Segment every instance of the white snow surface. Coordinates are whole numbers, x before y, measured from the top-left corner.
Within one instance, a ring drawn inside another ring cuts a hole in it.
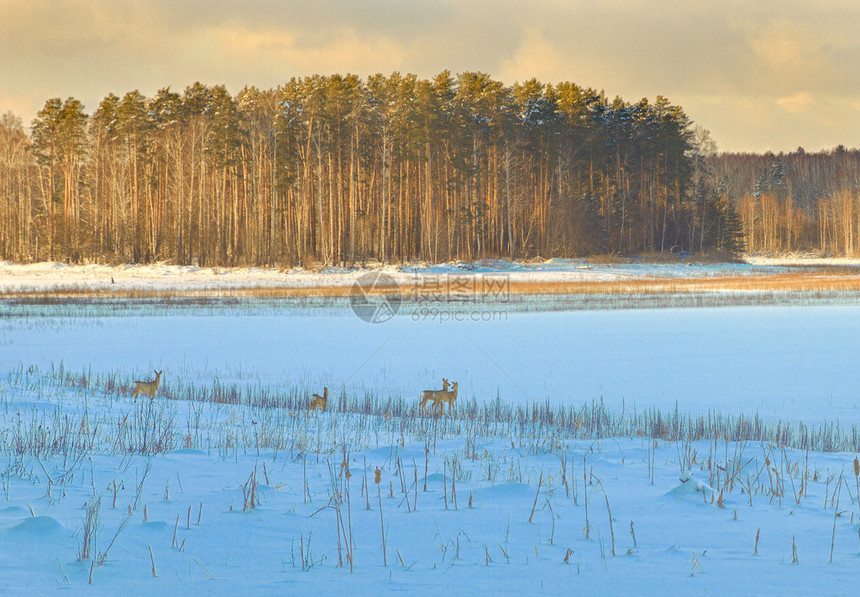
[[[860,266],[860,262],[754,259],[747,263],[702,264],[692,261],[665,264],[643,263],[599,263],[578,259],[557,259],[522,261],[488,259],[475,262],[456,262],[434,265],[420,262],[402,265],[374,265],[352,268],[331,266],[312,271],[302,269],[201,267],[162,264],[113,266],[103,265],[75,265],[52,262],[29,264],[0,263],[0,292],[36,292],[70,290],[116,290],[182,291],[187,290],[226,290],[238,288],[290,288],[326,286],[350,286],[361,276],[369,272],[384,272],[400,284],[409,283],[419,278],[450,274],[481,274],[504,273],[514,282],[546,282],[609,281],[650,277],[701,277],[721,275],[742,275],[779,272],[808,262],[814,265],[840,264]]]
[[[683,443],[632,437],[573,439],[501,425],[508,432],[484,435],[466,420],[436,436],[429,417],[422,433],[399,433],[398,421],[333,412],[313,414],[166,399],[164,390],[235,384],[304,396],[327,385],[332,392],[411,400],[446,377],[460,382],[460,401],[531,406],[544,404],[577,406],[601,398],[613,412],[658,408],[664,413],[759,414],[766,423],[859,425],[860,306],[805,306],[507,313],[493,321],[414,318],[406,312],[383,324],[368,324],[346,311],[266,309],[247,314],[219,308],[146,311],[110,315],[77,304],[58,315],[43,312],[0,319],[0,502],[0,594],[193,595],[489,594],[688,595],[838,595],[855,593],[860,513],[851,452],[810,453],[780,446],[704,440]],[[167,266],[116,268],[56,265],[12,266],[0,265],[0,289],[99,287],[108,276],[133,288],[181,287],[230,288],[218,284],[351,284],[358,272],[213,271]],[[665,266],[593,266],[574,263],[478,265],[478,269],[553,276],[651,276]],[[129,383],[163,369],[162,393],[151,402],[98,388],[71,387],[43,374],[62,367],[68,372]],[[341,511],[354,543],[354,570],[339,565],[337,512],[330,506],[346,445],[350,449],[350,498]],[[117,449],[117,437],[140,437],[148,417],[171,422],[177,446],[154,457]],[[108,552],[101,565],[80,557],[86,505],[101,497],[95,555]],[[92,449],[35,457],[32,446],[48,451],[58,437],[94,437]],[[669,276],[778,266],[666,266]],[[259,504],[246,512],[244,489],[255,469]],[[453,264],[436,267],[414,266],[423,273],[475,270],[475,265]],[[260,436],[281,438],[282,447],[261,446]],[[451,470],[456,461],[456,503],[452,495]],[[729,489],[724,475],[741,467]],[[411,276],[409,268],[390,268],[398,275]]]
[[[165,315],[78,317],[12,317],[0,321],[0,364],[47,367],[63,365],[69,370],[144,376],[156,369],[165,371],[165,384],[175,380],[245,379],[249,376],[273,388],[331,388],[359,394],[365,392],[409,398],[437,385],[443,376],[460,381],[460,396],[485,402],[499,397],[510,403],[576,404],[602,398],[613,410],[658,408],[699,414],[711,411],[814,423],[834,421],[860,426],[860,408],[857,403],[860,374],[856,362],[860,349],[860,306],[739,307],[548,312],[497,312],[487,305],[466,305],[439,310],[449,318],[423,317],[422,308],[410,307],[386,323],[368,324],[348,310],[336,314],[310,309],[299,314],[277,308],[250,316],[230,311],[167,311]],[[481,320],[488,312],[495,320]]]

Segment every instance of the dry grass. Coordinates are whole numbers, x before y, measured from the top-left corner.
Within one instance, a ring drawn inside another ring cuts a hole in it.
[[[25,417],[6,434],[0,434],[0,454],[31,455],[44,460],[60,453],[76,461],[94,452],[122,454],[158,454],[186,445],[185,438],[190,436],[192,448],[216,449],[225,455],[241,447],[280,450],[321,450],[322,445],[343,445],[340,425],[309,424],[319,419],[308,416],[306,387],[282,387],[275,393],[261,386],[215,381],[209,386],[166,387],[162,398],[133,406],[130,411],[94,419],[87,413],[68,416],[59,411],[37,412]],[[426,417],[419,413],[417,399],[366,392],[342,395],[342,407],[317,415],[323,422],[345,415],[354,420],[352,440],[356,446],[377,444],[381,431],[400,443],[463,433],[471,443],[478,438],[509,438],[535,433],[534,448],[538,452],[569,439],[595,439],[624,436],[666,441],[699,441],[712,438],[733,442],[759,441],[769,445],[824,452],[860,452],[860,431],[854,426],[845,429],[836,424],[812,425],[767,421],[756,415],[723,415],[718,411],[696,414],[652,409],[619,413],[610,411],[601,399],[590,403],[552,405],[549,401],[527,405],[503,402],[478,403],[474,398],[464,400],[455,413]],[[99,392],[117,394],[116,375],[74,374],[59,368],[44,372],[22,365],[8,375],[7,382],[14,387],[36,388],[71,387],[92,395]],[[212,403],[214,412],[220,412],[221,403],[251,407],[246,416],[208,430],[195,417],[201,403]],[[176,401],[186,401],[190,410],[186,421],[176,406]],[[734,483],[737,470],[726,470],[726,486]],[[426,442],[425,457],[432,447]],[[776,461],[772,453],[764,458]]]
[[[679,294],[697,292],[737,291],[750,292],[789,291],[820,292],[845,291],[860,291],[860,275],[843,275],[802,272],[793,272],[782,274],[738,276],[721,276],[690,278],[665,278],[653,277],[630,280],[527,283],[511,282],[510,287],[512,294]]]
[[[602,281],[586,280],[525,282],[508,280],[491,295],[484,294],[480,284],[468,284],[457,292],[459,296],[468,298],[478,294],[482,298],[498,297],[503,293],[514,295],[575,295],[584,294],[627,295],[634,294],[653,295],[732,291],[739,292],[852,292],[860,291],[860,273],[856,269],[825,268],[774,274],[696,277],[648,277]],[[244,298],[330,298],[351,296],[352,285],[321,285],[310,287],[257,287],[205,289],[157,289],[92,290],[87,288],[71,289],[28,290],[0,293],[1,299],[63,299],[114,298],[143,299],[176,297],[187,298],[216,298],[221,297]],[[377,295],[400,295],[406,302],[424,299],[438,287],[438,279],[429,278],[422,284],[413,283],[365,288],[365,292]]]
[[[319,286],[315,287],[260,287],[201,289],[161,289],[155,290],[141,289],[95,290],[88,288],[63,288],[57,289],[16,291],[0,293],[0,299],[34,298],[55,299],[121,298],[134,299],[166,298],[171,297],[192,298],[215,298],[222,297],[245,298],[334,297],[349,296],[351,286]]]

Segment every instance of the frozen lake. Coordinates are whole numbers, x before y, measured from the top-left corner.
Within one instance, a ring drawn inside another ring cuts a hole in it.
[[[95,373],[116,371],[144,377],[151,369],[163,369],[165,385],[178,378],[198,380],[244,378],[283,388],[319,388],[416,397],[421,389],[438,387],[442,376],[460,382],[460,397],[486,401],[499,396],[507,402],[583,403],[601,397],[613,409],[678,408],[687,412],[757,413],[766,418],[808,422],[839,421],[844,427],[860,424],[857,402],[860,373],[855,363],[860,352],[860,306],[768,307],[707,308],[582,311],[496,314],[493,321],[417,321],[405,314],[381,324],[368,324],[352,314],[305,310],[302,315],[270,308],[249,316],[232,312],[181,310],[146,316],[18,317],[0,321],[0,373],[20,365],[63,365],[73,371],[89,368]]]
[[[0,318],[0,496],[0,571],[0,593],[25,594],[64,590],[95,595],[208,595],[308,593],[374,595],[408,591],[417,594],[481,593],[521,595],[531,590],[560,595],[574,586],[589,595],[663,595],[670,584],[684,594],[748,594],[754,582],[758,594],[851,594],[857,557],[857,502],[849,496],[855,452],[817,452],[766,441],[726,441],[714,437],[675,441],[631,435],[604,439],[569,436],[549,426],[520,425],[510,413],[483,426],[461,417],[312,412],[300,401],[294,410],[125,397],[34,375],[14,375],[21,366],[100,373],[126,384],[163,368],[163,383],[210,389],[215,381],[271,387],[279,392],[340,391],[412,399],[445,376],[459,382],[463,399],[581,405],[601,397],[612,411],[652,408],[692,413],[759,414],[765,418],[817,423],[838,420],[842,431],[860,423],[856,402],[859,307],[815,306],[505,312],[484,321],[413,320],[407,313],[375,326],[342,309],[225,306],[158,308],[122,303],[121,316],[102,306],[47,305]],[[89,556],[81,555],[84,536],[96,544]],[[341,556],[347,544],[354,572]],[[98,521],[86,531],[91,511]]]

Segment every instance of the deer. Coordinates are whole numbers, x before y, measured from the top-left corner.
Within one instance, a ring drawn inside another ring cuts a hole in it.
[[[154,397],[159,387],[162,371],[154,371],[156,375],[155,381],[134,381],[135,387],[131,397],[135,398],[141,394],[148,395],[152,400]]]
[[[438,402],[438,395],[447,392],[449,387],[449,380],[443,377],[443,386],[442,390],[426,390],[422,391],[421,400],[419,404],[419,412],[424,413],[426,404],[431,401],[434,403],[434,407]]]
[[[455,410],[455,403],[458,396],[458,382],[452,382],[452,390],[439,393],[435,401],[435,405],[439,407],[441,413],[444,413],[444,404],[446,401],[449,405],[449,413]]]
[[[312,400],[310,408],[311,411],[318,409],[322,411],[326,411],[328,396],[328,388],[324,387],[323,397],[315,393],[312,396]]]

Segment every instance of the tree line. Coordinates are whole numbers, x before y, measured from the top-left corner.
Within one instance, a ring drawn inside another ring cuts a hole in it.
[[[523,258],[645,253],[768,250],[796,223],[773,225],[771,194],[784,215],[789,197],[808,220],[788,244],[821,248],[819,202],[826,207],[826,250],[846,250],[843,207],[833,212],[840,192],[857,200],[856,187],[805,191],[803,197],[793,197],[794,186],[765,184],[745,192],[746,173],[772,169],[777,157],[716,154],[707,134],[664,97],[630,103],[572,83],[549,85],[533,80],[507,86],[480,72],[443,72],[430,79],[396,73],[361,78],[351,75],[297,77],[272,90],[247,87],[233,96],[223,87],[196,83],[179,92],[164,87],[149,98],[137,91],[108,95],[91,115],[76,98],[49,98],[27,132],[19,118],[7,113],[0,118],[0,258],[18,261],[46,260],[223,265],[355,264],[370,261],[441,261],[490,257]],[[852,216],[851,251],[859,249],[857,219]],[[856,152],[844,152],[849,167],[857,168]]]
[[[727,153],[713,156],[709,161],[709,175],[712,181],[737,206],[746,247],[752,253],[816,252],[823,255],[844,256],[860,256],[860,151],[839,146],[831,151],[808,153],[802,147],[791,153],[761,154]]]

